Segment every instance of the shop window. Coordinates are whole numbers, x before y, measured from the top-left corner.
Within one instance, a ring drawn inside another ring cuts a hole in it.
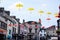
[[[1,26],[1,21],[0,23],[0,28]]]
[[[16,33],[16,28],[13,27],[13,33]]]
[[[11,30],[9,30],[9,34],[11,34]]]

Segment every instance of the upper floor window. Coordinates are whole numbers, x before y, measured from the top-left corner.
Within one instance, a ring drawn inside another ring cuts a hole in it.
[[[1,21],[0,23],[0,28],[1,26]]]
[[[11,34],[11,30],[9,30],[9,34]]]
[[[16,28],[13,27],[13,33],[16,33]]]
[[[7,29],[7,24],[3,23],[5,22],[0,22],[0,27],[4,29]]]

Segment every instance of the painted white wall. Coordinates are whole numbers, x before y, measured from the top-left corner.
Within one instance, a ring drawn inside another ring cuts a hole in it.
[[[8,26],[9,24],[13,24],[11,21],[7,20],[7,37],[8,35],[12,36],[12,27],[14,26]],[[9,34],[9,30],[11,30],[11,34]]]
[[[17,26],[14,25],[13,27],[16,28],[16,32],[18,35],[18,22],[13,18],[12,18],[15,23],[16,21],[16,24]]]
[[[31,25],[32,29],[32,33],[35,33],[35,25]]]
[[[31,26],[32,30],[32,33],[35,33],[35,23],[34,25],[32,24],[33,25],[26,24],[27,28],[27,32],[29,33],[29,28],[27,27]],[[39,25],[37,24],[38,27],[37,32],[39,32],[41,25]]]

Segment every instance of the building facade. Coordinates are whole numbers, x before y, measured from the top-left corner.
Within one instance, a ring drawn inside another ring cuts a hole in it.
[[[10,11],[3,10],[5,9],[2,7],[0,7],[0,39],[5,40],[5,39],[8,40],[12,40],[10,39],[17,40],[18,40],[18,36],[20,35],[20,24],[19,19],[14,16],[10,16]]]
[[[48,35],[53,36],[57,36],[56,30],[56,26],[54,25],[52,26],[47,28],[46,31]]]
[[[2,6],[0,9],[0,40],[2,40],[6,39],[7,28],[7,24],[5,20],[6,18],[3,17],[4,12],[4,8]]]
[[[13,22],[12,33],[12,38],[13,40],[17,40],[18,38],[18,21],[16,20],[16,16],[9,16],[12,18]]]

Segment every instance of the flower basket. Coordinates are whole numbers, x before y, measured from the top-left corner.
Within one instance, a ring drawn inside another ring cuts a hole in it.
[[[60,33],[60,27],[56,32],[56,33]]]

